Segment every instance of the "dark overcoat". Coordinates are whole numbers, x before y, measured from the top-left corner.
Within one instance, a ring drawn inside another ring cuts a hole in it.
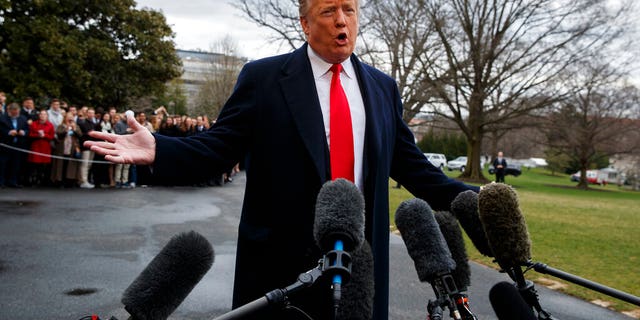
[[[173,138],[156,135],[156,159],[153,167],[155,176],[165,183],[184,182],[223,171],[244,158],[247,181],[238,237],[233,303],[234,307],[247,303],[276,288],[282,288],[294,282],[299,274],[316,266],[322,254],[316,246],[313,237],[314,208],[317,195],[322,185],[330,179],[329,154],[319,101],[305,44],[292,53],[250,62],[241,71],[233,93],[226,103],[215,125],[206,133],[186,138]],[[459,192],[475,188],[448,178],[437,168],[433,167],[415,145],[414,137],[402,119],[402,103],[395,81],[381,72],[361,62],[352,54],[351,59],[355,69],[365,106],[366,122],[363,177],[366,212],[366,238],[373,249],[375,274],[375,319],[387,319],[389,275],[389,207],[388,200],[389,176],[398,181],[416,196],[427,200],[434,209],[448,210],[450,203]],[[306,310],[330,310],[320,293],[310,291],[309,296],[299,301]],[[330,319],[325,315],[315,313],[314,319]]]

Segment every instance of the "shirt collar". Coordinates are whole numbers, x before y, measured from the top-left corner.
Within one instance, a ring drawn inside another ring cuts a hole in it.
[[[313,74],[315,79],[318,79],[328,73],[332,65],[321,58],[311,47],[312,46],[307,46],[307,50],[311,65]],[[353,75],[355,75],[355,71],[351,60],[349,58],[341,62],[343,73],[349,78],[353,78]]]

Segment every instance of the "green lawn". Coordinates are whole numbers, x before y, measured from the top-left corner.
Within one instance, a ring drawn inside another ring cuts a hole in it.
[[[575,183],[569,181],[569,175],[559,174],[553,175],[542,169],[525,169],[520,177],[506,176],[506,182],[515,188],[519,197],[521,209],[526,219],[532,243],[533,260],[546,263],[550,266],[640,297],[640,193],[624,190],[614,185],[596,186],[587,191],[574,189]],[[590,301],[597,299],[612,302],[611,308],[621,311],[637,309],[638,307],[567,282],[562,282],[569,285],[563,291]],[[404,189],[394,189],[395,182],[390,181],[390,215],[392,223],[395,211],[400,202],[413,197]],[[491,260],[479,254],[466,237],[467,249],[472,260],[498,268]],[[558,280],[557,278],[529,271],[526,278],[541,282],[545,279]],[[454,178],[459,172],[445,172]],[[485,173],[486,178],[494,177]]]

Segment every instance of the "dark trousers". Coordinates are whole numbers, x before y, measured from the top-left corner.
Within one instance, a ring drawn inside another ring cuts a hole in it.
[[[504,169],[497,169],[496,172],[496,182],[499,182],[504,183],[505,181],[505,173]]]
[[[18,175],[20,171],[22,154],[21,152],[4,148],[0,149],[0,186],[16,186],[18,183]]]

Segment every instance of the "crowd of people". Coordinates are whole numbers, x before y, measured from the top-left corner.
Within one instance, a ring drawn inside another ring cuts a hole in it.
[[[148,167],[125,164],[113,164],[84,146],[84,142],[92,138],[87,134],[94,130],[122,135],[132,133],[127,124],[126,116],[114,107],[105,108],[79,107],[70,105],[58,99],[51,99],[48,108],[37,109],[31,97],[25,97],[20,105],[16,102],[6,104],[6,95],[0,91],[0,187],[20,188],[24,186],[49,186],[65,188],[129,188],[150,185],[150,171]],[[209,129],[212,122],[205,116],[170,115],[163,106],[153,110],[135,111],[135,119],[151,132],[169,136],[190,136]],[[232,180],[231,176],[239,170],[237,166],[230,171],[201,185],[219,185]]]

